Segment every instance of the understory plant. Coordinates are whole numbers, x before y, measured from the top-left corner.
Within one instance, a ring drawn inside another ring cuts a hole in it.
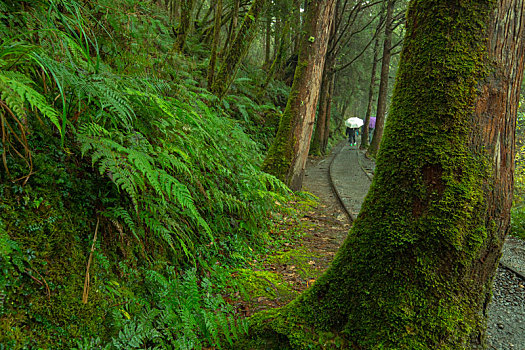
[[[176,348],[225,347],[245,329],[235,310],[221,296],[225,291],[229,265],[241,264],[270,238],[267,231],[278,202],[285,202],[290,191],[277,179],[260,171],[261,147],[247,133],[266,113],[279,110],[270,103],[256,103],[241,92],[248,80],[237,81],[240,93],[226,97],[223,103],[200,86],[202,69],[190,58],[168,52],[173,43],[169,22],[153,2],[131,1],[32,1],[21,3],[0,0],[0,106],[2,171],[0,178],[0,342],[10,348],[165,348],[167,343]],[[215,262],[225,270],[214,268]]]

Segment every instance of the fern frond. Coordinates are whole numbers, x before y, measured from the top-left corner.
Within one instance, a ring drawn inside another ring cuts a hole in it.
[[[46,102],[45,97],[29,86],[32,82],[31,80],[21,73],[8,71],[0,71],[0,92],[2,100],[4,100],[9,107],[20,116],[25,115],[23,103],[26,101],[30,104],[31,108],[37,109],[54,124],[61,133],[64,133],[58,119],[58,112]]]

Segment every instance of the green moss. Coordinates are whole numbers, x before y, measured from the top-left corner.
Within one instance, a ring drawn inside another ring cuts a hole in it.
[[[0,185],[0,266],[0,342],[13,349],[32,348],[70,348],[83,338],[99,337],[105,339],[113,335],[113,324],[110,315],[116,297],[106,288],[106,281],[122,278],[115,276],[116,264],[110,264],[110,260],[134,265],[140,249],[130,244],[125,236],[110,235],[114,227],[102,218],[94,255],[90,270],[90,283],[88,304],[82,303],[87,261],[96,225],[96,206],[101,204],[97,193],[105,193],[105,201],[110,201],[120,197],[112,185],[92,172],[90,166],[82,163],[74,164],[67,160],[59,146],[52,152],[35,154],[34,165],[40,170],[31,177],[24,188],[4,180]],[[129,295],[122,287],[117,297]]]
[[[316,261],[323,256],[322,254],[310,251],[307,247],[300,247],[289,251],[281,252],[268,258],[268,262],[271,264],[276,264],[294,266],[293,272],[295,271],[304,279],[317,279],[321,272],[316,266]]]
[[[268,271],[256,271],[248,269],[235,269],[236,280],[239,285],[243,286],[249,300],[254,300],[260,297],[271,299],[290,300],[297,295],[297,292],[293,290],[291,285],[287,282],[279,274]]]

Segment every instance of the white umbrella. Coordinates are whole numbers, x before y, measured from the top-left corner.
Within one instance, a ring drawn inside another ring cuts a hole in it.
[[[345,125],[350,128],[357,128],[361,127],[364,123],[362,119],[355,117],[351,117],[345,121]]]

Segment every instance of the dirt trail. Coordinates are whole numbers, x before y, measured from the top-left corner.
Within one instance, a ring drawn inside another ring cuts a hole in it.
[[[266,280],[273,291],[271,296],[257,296],[249,304],[244,306],[246,317],[260,310],[285,305],[317,279],[329,265],[338,249],[344,241],[350,227],[350,220],[356,217],[367,192],[375,165],[371,160],[365,158],[363,152],[347,145],[343,142],[334,148],[331,154],[325,158],[308,160],[303,190],[311,193],[319,198],[319,205],[309,211],[300,219],[307,234],[298,242],[286,244],[285,250],[260,262],[260,271],[270,272],[280,276],[279,282]],[[500,268],[495,279],[493,300],[489,309],[488,334],[488,349],[506,350],[510,349],[525,350],[525,280],[506,268]],[[280,284],[285,284],[286,288],[282,289]],[[525,247],[522,241],[518,242]]]
[[[292,293],[283,292],[275,281],[268,281],[272,290],[272,296],[256,296],[249,304],[244,306],[246,315],[248,316],[258,311],[269,308],[283,306],[314,282],[329,266],[335,254],[343,242],[350,227],[350,219],[339,202],[337,196],[334,192],[329,175],[329,167],[334,157],[338,152],[342,145],[339,145],[328,157],[308,160],[303,186],[303,190],[312,194],[319,198],[319,205],[307,211],[300,220],[305,234],[300,240],[286,245],[284,250],[259,262],[263,266],[258,270],[279,274],[281,281]]]

